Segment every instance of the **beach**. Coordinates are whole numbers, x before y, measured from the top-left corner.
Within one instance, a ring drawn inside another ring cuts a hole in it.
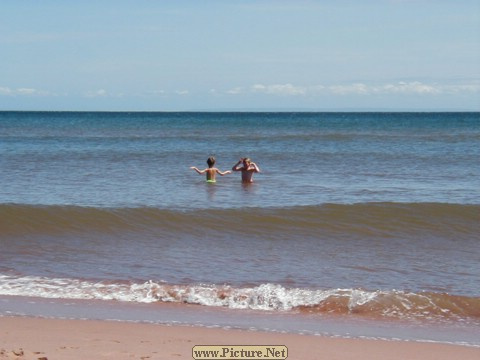
[[[0,107],[0,360],[198,359],[202,360],[480,360],[480,32],[480,1],[416,1],[410,0],[356,1],[141,1],[107,1],[4,1],[1,8]]]
[[[372,360],[376,359],[403,360],[407,359],[436,360],[458,358],[463,360],[478,359],[480,355],[480,348],[434,343],[337,338],[292,334],[279,334],[255,331],[184,326],[171,326],[110,321],[47,319],[23,317],[0,317],[0,359],[46,359],[50,360],[105,359],[192,359],[192,350],[195,345],[285,345],[288,349],[288,360],[343,359]]]

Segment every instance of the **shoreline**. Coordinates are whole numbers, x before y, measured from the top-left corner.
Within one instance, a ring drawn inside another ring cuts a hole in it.
[[[417,359],[428,359],[445,360],[457,357],[466,360],[480,358],[480,348],[451,344],[393,340],[354,339],[295,334],[275,333],[247,330],[212,328],[189,326],[152,324],[116,321],[94,320],[51,319],[32,317],[0,316],[0,359],[50,360],[55,359],[69,360],[82,359],[192,359],[192,350],[195,345],[283,345],[288,348],[288,359],[314,360],[319,358],[330,359],[388,359],[392,360]]]
[[[104,321],[159,325],[164,326],[180,326],[184,328],[195,327],[264,332],[275,334],[285,333],[317,337],[417,342],[448,344],[480,348],[478,337],[479,329],[478,324],[454,322],[449,323],[394,321],[357,316],[346,316],[331,314],[314,314],[294,312],[268,312],[256,310],[244,310],[177,303],[138,303],[88,299],[61,299],[0,295],[0,317],[7,317]]]

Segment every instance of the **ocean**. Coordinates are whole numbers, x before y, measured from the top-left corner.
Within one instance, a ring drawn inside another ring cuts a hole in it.
[[[123,320],[198,326],[215,326],[337,336],[348,336],[450,342],[480,347],[480,113],[373,113],[113,112],[0,112],[0,316],[16,315]],[[208,156],[215,156],[219,170],[229,170],[242,157],[250,157],[260,168],[252,184],[243,184],[238,172],[218,177],[213,185],[189,167],[204,169]]]

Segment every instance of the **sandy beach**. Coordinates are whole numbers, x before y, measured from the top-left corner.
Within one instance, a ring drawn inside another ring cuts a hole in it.
[[[195,345],[284,345],[288,348],[288,359],[308,360],[312,359],[400,359],[432,359],[436,360],[458,358],[464,360],[480,358],[480,348],[434,343],[420,343],[416,342],[329,338],[316,336],[268,333],[241,330],[204,328],[200,327],[170,326],[110,321],[72,320],[17,317],[0,317],[0,359],[33,359],[37,360],[102,359],[192,359],[192,350]]]

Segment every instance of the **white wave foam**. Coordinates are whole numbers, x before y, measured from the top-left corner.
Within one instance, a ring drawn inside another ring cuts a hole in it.
[[[236,288],[226,285],[172,285],[150,281],[142,283],[118,283],[96,282],[74,279],[51,278],[35,276],[16,277],[14,276],[0,275],[0,295],[12,295],[51,298],[112,300],[148,303],[160,301],[165,302],[176,302],[241,309],[270,310],[289,310],[303,306],[314,306],[332,297],[347,297],[349,309],[373,300],[378,293],[346,289],[314,290],[295,288],[288,289],[278,284],[263,284],[256,287],[246,288]]]
[[[73,279],[51,278],[35,276],[16,277],[4,275],[0,275],[0,295],[11,295],[50,298],[69,299],[87,299],[114,300],[136,302],[152,302],[159,301],[152,294],[152,287],[150,281],[143,284],[126,284],[95,282]]]
[[[349,314],[362,314],[395,318],[420,318],[424,319],[463,316],[462,309],[456,311],[446,308],[445,303],[451,300],[440,295],[408,293],[394,290],[388,291],[370,291],[358,289],[333,289],[321,290],[294,288],[286,288],[277,284],[263,284],[255,287],[237,288],[227,285],[194,284],[190,285],[173,285],[162,282],[147,281],[142,283],[126,282],[98,282],[75,279],[53,278],[34,276],[17,276],[0,275],[0,295],[11,295],[50,298],[112,300],[143,303],[164,302],[184,303],[238,309],[248,309],[270,311],[284,311],[304,309],[315,312]],[[439,300],[434,298],[441,296]]]

